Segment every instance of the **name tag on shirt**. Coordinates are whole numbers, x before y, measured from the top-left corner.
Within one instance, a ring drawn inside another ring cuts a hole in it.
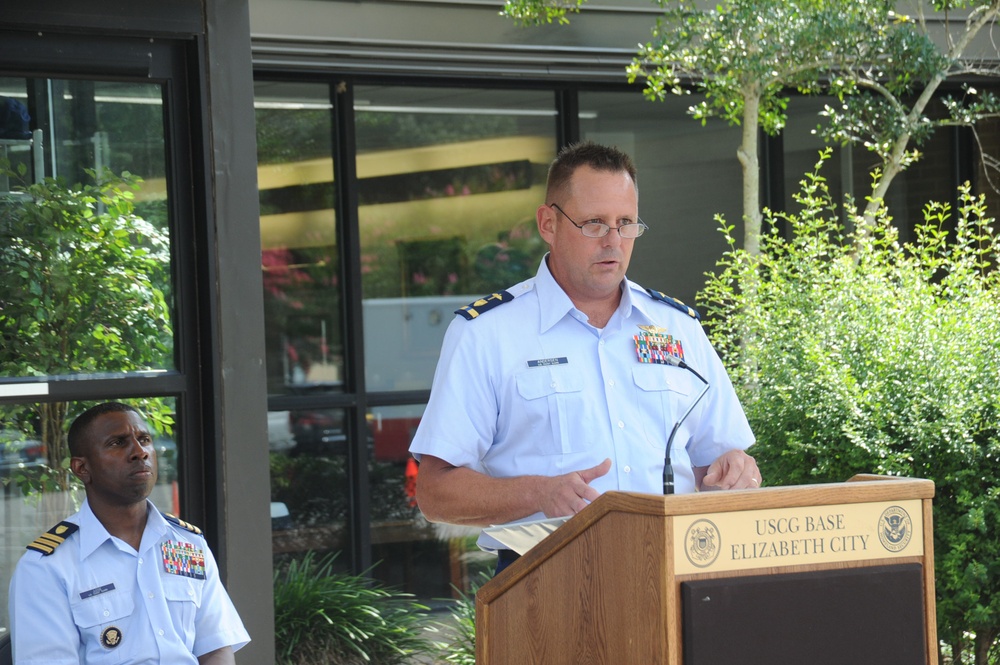
[[[568,359],[565,357],[557,357],[555,358],[551,358],[531,360],[527,361],[527,365],[529,368],[550,366],[555,365],[568,364]]]
[[[111,591],[115,589],[114,583],[110,583],[80,593],[80,598],[83,600]]]

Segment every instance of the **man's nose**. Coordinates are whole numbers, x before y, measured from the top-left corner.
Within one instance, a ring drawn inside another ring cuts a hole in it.
[[[609,227],[610,229],[608,233],[601,238],[605,246],[619,246],[623,243],[624,239],[618,230],[618,227]]]
[[[137,458],[144,459],[149,457],[149,451],[136,436],[130,436],[130,455],[133,459]]]

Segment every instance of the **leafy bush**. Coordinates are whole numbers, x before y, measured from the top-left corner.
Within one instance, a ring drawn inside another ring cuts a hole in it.
[[[440,654],[440,662],[456,665],[476,665],[475,598],[478,589],[490,579],[492,573],[482,573],[478,582],[474,583],[468,594],[457,589],[459,597],[451,608],[449,625],[438,624],[428,627],[432,632],[451,636],[444,641],[435,641],[433,645]]]
[[[875,224],[863,233],[846,231],[819,171],[822,160],[802,183],[798,214],[766,214],[772,230],[762,238],[760,255],[754,258],[737,249],[729,227],[722,227],[731,246],[699,300],[711,315],[711,339],[724,356],[758,441],[753,451],[770,485],[841,481],[859,472],[930,478],[936,483],[934,536],[939,637],[951,647],[957,663],[974,638],[977,663],[984,663],[1000,629],[1000,359],[1000,241],[991,228],[984,200],[961,187],[957,219],[952,222],[948,204],[929,203],[911,242],[901,243],[885,205],[880,205]],[[848,202],[845,217],[857,220],[856,209]]]
[[[278,665],[353,665],[363,663],[390,665],[406,662],[410,655],[427,651],[430,647],[421,624],[428,608],[413,601],[411,595],[390,590],[365,577],[333,572],[335,554],[315,561],[311,551],[300,560],[293,560],[282,570],[276,570],[274,576],[275,636]]]

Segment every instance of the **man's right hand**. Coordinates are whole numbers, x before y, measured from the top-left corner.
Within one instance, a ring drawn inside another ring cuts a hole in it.
[[[608,473],[611,467],[611,460],[608,458],[596,466],[583,470],[547,478],[547,482],[542,485],[541,509],[547,517],[558,517],[574,515],[582,510],[591,502],[599,496],[599,492],[590,486],[591,481]]]
[[[533,475],[508,478],[495,478],[464,467],[456,467],[437,457],[424,455],[421,460],[416,483],[416,496],[419,507],[429,521],[475,526],[486,526],[511,522],[541,512],[550,518],[574,515],[599,496],[599,492],[590,486],[591,481],[608,473],[611,467],[611,460],[607,459],[593,467],[552,477]]]

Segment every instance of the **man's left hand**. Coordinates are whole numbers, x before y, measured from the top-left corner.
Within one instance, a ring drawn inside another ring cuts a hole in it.
[[[696,480],[700,469],[704,471],[699,483],[699,489],[703,491],[709,490],[750,489],[759,487],[761,482],[761,475],[754,458],[743,451],[737,449],[728,451],[719,457],[708,467],[696,468]]]

